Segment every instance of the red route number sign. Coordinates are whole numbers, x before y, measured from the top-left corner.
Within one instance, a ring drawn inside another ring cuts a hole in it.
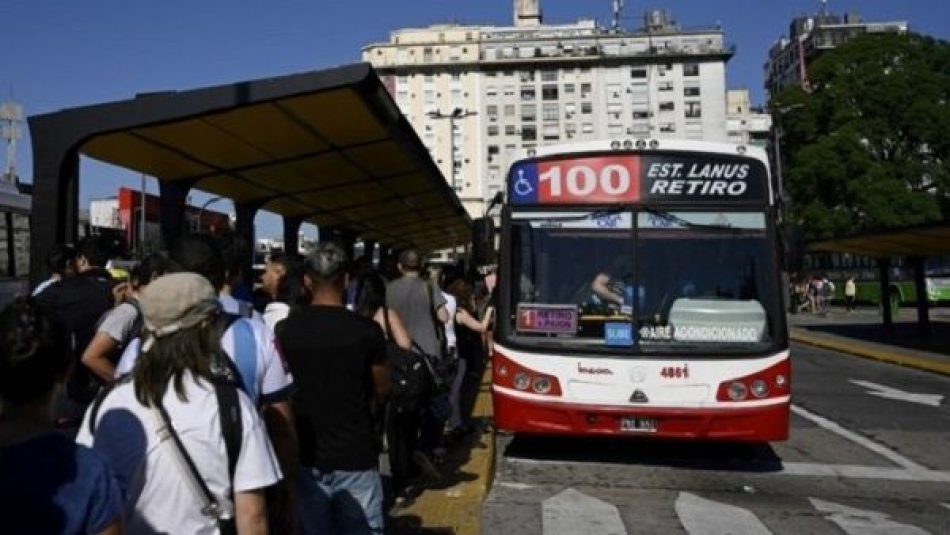
[[[557,204],[576,204],[630,202],[638,202],[640,195],[640,159],[635,156],[586,158],[556,161],[543,161],[538,163],[539,202]]]

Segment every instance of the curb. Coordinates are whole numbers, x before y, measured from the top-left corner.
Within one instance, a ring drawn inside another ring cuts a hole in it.
[[[442,489],[428,489],[416,498],[414,502],[397,513],[396,517],[411,516],[417,517],[420,523],[419,532],[444,532],[459,535],[479,535],[481,531],[481,507],[491,487],[495,457],[495,440],[493,425],[486,425],[481,434],[473,438],[463,447],[469,450],[469,460],[457,470],[463,474],[467,474],[473,478],[469,481],[462,481],[450,487]],[[491,383],[491,367],[489,363],[480,385],[480,390],[472,412],[472,419],[492,417]]]
[[[860,357],[934,373],[950,376],[950,363],[938,362],[924,358],[905,354],[865,344],[816,336],[804,329],[798,328],[790,328],[789,333],[790,338],[794,341],[825,349],[829,349]]]

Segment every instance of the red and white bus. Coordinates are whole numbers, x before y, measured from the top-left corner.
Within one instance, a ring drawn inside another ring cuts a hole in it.
[[[775,190],[770,182],[767,157],[762,148],[682,140],[611,140],[537,148],[517,156],[510,168],[501,221],[498,310],[493,357],[493,398],[496,429],[523,434],[576,435],[625,435],[670,438],[751,441],[784,441],[788,435],[791,376]]]

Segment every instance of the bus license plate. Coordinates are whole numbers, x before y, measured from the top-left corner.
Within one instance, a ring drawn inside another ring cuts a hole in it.
[[[658,428],[658,421],[654,418],[621,418],[620,427],[621,431],[626,432],[649,433],[656,432]]]

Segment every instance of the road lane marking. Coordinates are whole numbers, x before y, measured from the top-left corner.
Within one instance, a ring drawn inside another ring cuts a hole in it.
[[[745,474],[758,477],[765,476],[828,477],[851,479],[870,479],[900,481],[950,483],[950,471],[938,471],[926,469],[912,469],[887,467],[813,463],[783,462],[780,469],[772,471],[762,471],[753,466]],[[613,462],[546,460],[511,457],[506,457],[505,461],[517,464],[536,465],[579,465],[595,467],[615,468],[619,466],[639,466],[631,463]],[[726,471],[732,473],[744,473],[734,468]]]
[[[813,463],[800,463],[791,462],[783,464],[782,475],[832,477],[850,479],[871,479],[899,481],[950,483],[950,472],[924,469],[915,469],[854,465],[844,465]]]
[[[533,485],[523,483],[502,481],[503,482],[497,482],[496,485],[502,487],[509,488],[517,490],[525,490],[532,489]]]
[[[688,492],[680,492],[675,503],[675,511],[682,525],[690,535],[709,535],[730,533],[752,535],[771,535],[771,531],[751,512],[742,508],[709,500]]]
[[[574,535],[578,534],[597,535],[626,535],[626,531],[616,506],[598,499],[591,497],[572,488],[568,488],[558,494],[542,501],[542,534],[547,535]]]
[[[799,416],[809,420],[823,428],[878,454],[901,467],[911,470],[927,471],[926,467],[922,466],[892,450],[867,438],[845,428],[839,424],[831,420],[811,412],[797,405],[792,404],[790,409]]]
[[[849,535],[928,535],[928,532],[914,526],[897,522],[890,519],[889,515],[875,511],[855,508],[815,498],[808,498],[815,509],[824,514],[827,519],[834,523]]]
[[[851,379],[848,381],[864,388],[870,389],[866,393],[874,396],[936,407],[940,407],[942,400],[945,396],[937,394],[927,394],[913,393],[867,381]]]

